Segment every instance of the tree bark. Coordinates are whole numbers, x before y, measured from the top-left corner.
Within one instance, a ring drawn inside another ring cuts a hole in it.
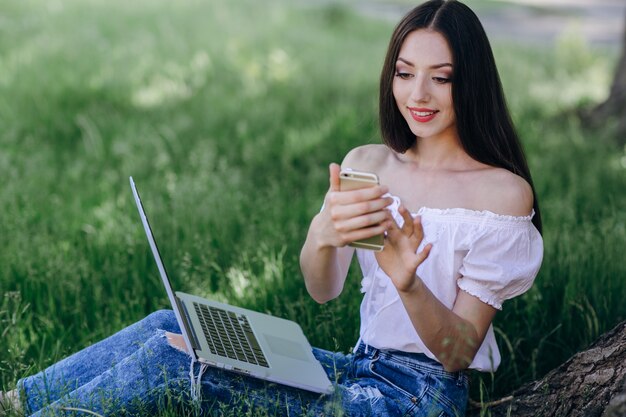
[[[610,331],[601,336],[590,348],[575,355],[541,379],[523,386],[504,399],[488,404],[483,404],[482,408],[474,407],[468,411],[467,416],[478,416],[487,409],[488,413],[482,414],[494,417],[506,416],[525,417],[557,416],[564,417],[626,417],[626,320]]]

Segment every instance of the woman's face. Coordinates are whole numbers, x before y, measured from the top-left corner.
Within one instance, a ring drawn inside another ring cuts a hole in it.
[[[449,135],[456,135],[455,117],[452,99],[452,78],[453,74],[452,55],[447,42],[441,34],[423,29],[411,32],[405,39],[400,50],[396,65],[393,83],[393,93],[398,107],[413,133],[419,138],[442,137]]]

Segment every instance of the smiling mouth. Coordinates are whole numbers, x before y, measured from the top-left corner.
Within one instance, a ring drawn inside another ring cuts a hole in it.
[[[427,122],[433,119],[438,112],[437,110],[429,110],[409,108],[410,113],[413,119],[419,122]]]

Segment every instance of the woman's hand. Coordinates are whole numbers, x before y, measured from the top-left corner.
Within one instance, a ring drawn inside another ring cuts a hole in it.
[[[420,216],[413,218],[407,209],[401,205],[398,210],[399,214],[404,218],[404,225],[400,228],[394,220],[392,226],[388,229],[385,240],[385,245],[383,251],[376,253],[376,258],[383,271],[389,276],[399,292],[410,292],[413,288],[419,278],[416,275],[416,271],[419,265],[428,257],[432,244],[427,244],[421,252],[417,253],[417,250],[423,239],[424,235]]]
[[[387,187],[379,186],[350,191],[340,191],[340,166],[334,163],[329,166],[330,176],[330,188],[326,195],[323,210],[314,217],[309,229],[300,257],[300,263],[307,290],[313,299],[319,303],[324,303],[337,297],[342,292],[355,248],[345,246],[354,241],[367,238],[383,233],[393,222],[391,213],[385,208],[393,202],[393,198],[383,197],[388,191]]]
[[[330,188],[325,198],[325,208],[317,217],[317,234],[321,246],[342,247],[354,241],[368,238],[382,233],[393,224],[393,220],[390,213],[386,208],[394,201],[389,197],[382,197],[389,191],[386,186],[378,186],[349,191],[340,191],[340,166],[334,163],[329,166],[330,180]]]

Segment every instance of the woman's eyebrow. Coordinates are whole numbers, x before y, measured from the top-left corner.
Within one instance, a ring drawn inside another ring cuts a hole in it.
[[[436,64],[429,67],[429,68],[433,69],[437,69],[445,67],[449,67],[451,68],[453,67],[451,63],[439,63],[441,64]]]
[[[453,67],[451,63],[441,63],[432,65],[427,68],[434,69],[438,69],[444,67],[448,67],[452,68]],[[405,59],[399,56],[397,60],[402,62],[409,66],[413,67],[415,66],[412,62]]]

